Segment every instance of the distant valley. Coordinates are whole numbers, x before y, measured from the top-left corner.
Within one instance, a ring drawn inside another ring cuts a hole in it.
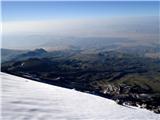
[[[69,48],[65,49],[48,51],[42,48],[40,48],[33,50],[15,50],[1,49],[2,55],[2,63],[1,68],[2,72],[8,73],[38,81],[46,83],[86,92],[108,98],[115,100],[119,104],[124,105],[126,104],[146,108],[160,114],[160,105],[159,101],[160,97],[160,55],[159,57],[160,50],[159,45],[151,44],[153,45],[138,45],[128,46],[112,44],[106,44],[106,43],[99,45],[89,42],[84,47],[80,46],[78,47],[73,45]]]

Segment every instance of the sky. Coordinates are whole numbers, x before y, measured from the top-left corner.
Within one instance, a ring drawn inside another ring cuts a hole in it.
[[[7,48],[20,48],[20,46],[23,48],[27,48],[32,45],[35,46],[44,42],[52,40],[57,37],[66,37],[70,36],[79,37],[116,37],[126,37],[131,39],[140,40],[154,40],[158,39],[158,34],[159,30],[158,26],[159,22],[159,2],[135,2],[137,1],[129,2],[115,2],[117,1],[111,2],[104,1],[102,2],[58,2],[51,1],[45,2],[9,2],[5,1],[7,2],[2,2],[2,30],[3,32],[2,47]]]

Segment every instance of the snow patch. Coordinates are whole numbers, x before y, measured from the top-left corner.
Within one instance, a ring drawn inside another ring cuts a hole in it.
[[[121,106],[117,104],[113,101],[108,99],[80,92],[59,87],[54,86],[38,82],[23,78],[3,73],[0,73],[2,82],[2,114],[3,120],[156,120],[160,119],[160,115],[159,115],[147,110],[133,107],[127,107]]]

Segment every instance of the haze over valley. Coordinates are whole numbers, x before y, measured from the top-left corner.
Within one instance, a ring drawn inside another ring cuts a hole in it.
[[[125,111],[132,108],[137,107],[141,108],[140,110],[144,110],[144,114],[152,112],[153,113],[151,118],[159,117],[160,109],[160,51],[159,28],[159,1],[149,2],[138,2],[134,1],[116,2],[54,2],[2,2],[2,10],[3,30],[1,54],[1,66],[2,76],[8,80],[10,76],[18,84],[18,78],[20,83],[25,85],[24,81],[30,79],[27,90],[30,88],[39,89],[40,86],[46,86],[44,90],[49,97],[51,92],[60,92],[55,90],[55,86],[58,86],[90,94],[97,96],[106,104],[109,99],[120,105],[121,107],[115,107],[110,109],[110,112],[108,107],[106,115],[100,112],[105,109],[103,109],[98,112],[93,111],[87,116],[96,119],[100,115],[102,120],[104,116],[111,114],[116,108],[118,112],[121,108],[123,106],[128,107]],[[77,118],[84,120],[82,114],[88,114],[85,110],[81,113],[74,112],[81,117]],[[136,119],[144,119],[144,116],[137,111]],[[125,119],[134,118],[127,111]],[[68,101],[70,99],[60,96],[57,97],[63,98],[62,102]],[[72,114],[67,114],[67,118],[76,116]],[[3,114],[7,119],[7,115],[14,116],[15,114],[10,114]],[[30,86],[32,82],[39,87]],[[60,89],[62,95],[66,89]],[[112,117],[117,119],[120,113]],[[36,111],[41,110],[39,105]],[[98,103],[96,102],[94,106],[98,107]],[[4,102],[8,107],[10,103]],[[84,100],[90,99],[90,95]],[[48,85],[48,87],[51,91],[46,90]],[[70,92],[66,92],[67,97]],[[55,100],[52,96],[50,100]],[[75,102],[74,98],[69,98],[72,100]],[[70,107],[75,110],[75,106]],[[78,104],[84,104],[79,101]],[[77,96],[81,93],[77,92]],[[102,100],[106,99],[106,103]],[[88,104],[92,106],[94,103],[92,100],[93,104]],[[50,102],[51,106],[55,106]],[[8,110],[6,106],[4,110]],[[6,75],[11,74],[16,76]],[[40,85],[36,82],[41,82]]]

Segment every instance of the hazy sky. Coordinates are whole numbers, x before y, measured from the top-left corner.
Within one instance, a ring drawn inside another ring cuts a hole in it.
[[[27,48],[41,44],[47,41],[53,41],[57,37],[66,37],[70,36],[79,37],[125,37],[134,40],[145,40],[147,41],[158,40],[159,11],[159,2],[2,2],[2,4],[3,36],[2,47],[9,48]]]

